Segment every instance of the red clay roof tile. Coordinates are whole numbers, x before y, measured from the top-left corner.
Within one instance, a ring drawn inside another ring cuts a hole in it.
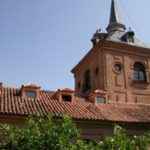
[[[51,114],[55,116],[60,116],[60,117],[64,114],[66,114],[76,119],[100,120],[101,120],[117,122],[141,122],[150,123],[150,105],[145,105],[113,104],[104,104],[96,105],[88,102],[84,102],[76,101],[75,103],[67,102],[61,102],[55,99],[51,98],[54,93],[55,92],[41,91],[38,99],[26,98],[22,97],[19,93],[19,89],[11,88],[3,88],[2,90],[2,94],[0,97],[0,114],[17,115],[39,115],[41,116]]]

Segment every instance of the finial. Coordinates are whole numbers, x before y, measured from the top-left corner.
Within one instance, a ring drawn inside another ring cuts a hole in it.
[[[129,31],[132,31],[132,29],[133,28],[129,27]]]
[[[96,33],[101,33],[102,30],[100,28],[96,30]]]

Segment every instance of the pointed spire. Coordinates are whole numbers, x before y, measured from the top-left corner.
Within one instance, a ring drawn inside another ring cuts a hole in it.
[[[122,21],[122,19],[119,11],[119,7],[117,5],[117,0],[112,0],[111,7],[110,17],[109,24],[106,30],[108,31],[108,33],[113,31],[117,31],[115,30],[120,31],[124,31],[126,28]]]

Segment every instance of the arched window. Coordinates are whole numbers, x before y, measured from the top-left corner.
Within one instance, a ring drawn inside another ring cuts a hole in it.
[[[82,91],[84,92],[88,92],[91,88],[91,79],[90,70],[86,70],[88,71],[85,71],[84,76],[84,81]]]
[[[143,64],[139,62],[136,62],[134,65],[134,80],[139,81],[146,81],[147,79],[146,80],[146,75],[145,68]]]

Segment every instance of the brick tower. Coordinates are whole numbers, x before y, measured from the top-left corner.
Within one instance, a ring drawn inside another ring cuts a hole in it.
[[[76,94],[82,96],[86,96],[95,91],[98,90],[102,91],[106,93],[106,103],[146,103],[146,104],[150,103],[150,47],[149,47],[138,39],[135,33],[131,29],[127,30],[126,27],[121,18],[117,3],[117,0],[112,0],[111,6],[110,17],[109,23],[107,29],[106,27],[106,32],[102,32],[98,29],[92,38],[93,47],[77,65],[71,70],[74,75],[75,79],[75,86]]]

